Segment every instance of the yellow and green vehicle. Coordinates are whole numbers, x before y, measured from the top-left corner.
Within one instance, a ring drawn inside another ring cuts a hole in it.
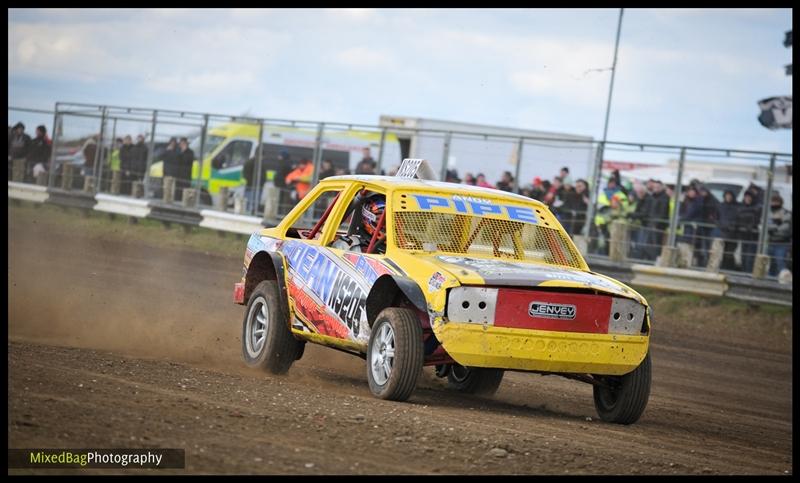
[[[222,187],[227,187],[231,196],[244,189],[246,182],[242,175],[244,165],[248,159],[257,156],[259,140],[259,125],[244,123],[228,123],[208,128],[205,140],[203,161],[195,160],[192,171],[192,180],[198,180],[202,198],[208,203],[216,199]],[[313,159],[317,133],[312,129],[265,125],[263,135],[262,168],[266,174],[267,181],[272,181],[279,166],[279,154],[283,151],[287,152],[292,160]],[[337,168],[350,169],[360,160],[364,148],[368,148],[377,156],[381,136],[379,132],[356,131],[337,131],[329,130],[323,134],[321,159],[330,159]],[[400,160],[398,138],[390,133],[385,137],[384,154],[385,159]],[[153,187],[160,187],[163,174],[163,161],[155,159],[150,168],[150,179]],[[197,136],[190,141],[190,147],[196,155],[200,153],[201,137]]]
[[[246,364],[276,373],[285,373],[310,341],[365,358],[367,379],[374,396],[401,401],[411,396],[423,366],[435,366],[436,375],[447,378],[449,387],[467,393],[494,394],[507,370],[560,375],[593,385],[595,409],[603,420],[627,425],[640,419],[649,398],[651,376],[649,342],[652,313],[644,297],[621,282],[592,271],[548,206],[526,197],[492,189],[404,177],[366,176],[339,176],[323,180],[276,226],[252,234],[246,247],[242,276],[234,287],[234,302],[246,306],[242,327],[242,353]]]

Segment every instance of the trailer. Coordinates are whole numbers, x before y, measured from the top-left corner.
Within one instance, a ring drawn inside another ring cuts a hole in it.
[[[572,179],[585,178],[590,175],[595,156],[594,139],[590,136],[441,120],[429,118],[389,115],[380,115],[379,125],[396,134],[401,150],[401,158],[422,158],[428,160],[435,171],[443,178],[446,169],[455,170],[462,179],[467,172],[476,175],[482,172],[492,184],[507,170],[518,177],[520,187],[530,184],[533,177],[552,179],[564,165],[569,168]],[[393,167],[384,162],[385,168],[389,171]],[[520,138],[523,142],[520,155]]]

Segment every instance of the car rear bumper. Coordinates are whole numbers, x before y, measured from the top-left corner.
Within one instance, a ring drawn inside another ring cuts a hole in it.
[[[599,334],[499,327],[486,324],[447,322],[438,326],[436,332],[437,337],[451,357],[460,364],[466,366],[565,373],[583,373],[607,375],[621,375],[633,371],[642,361],[648,352],[649,336],[643,335]]]

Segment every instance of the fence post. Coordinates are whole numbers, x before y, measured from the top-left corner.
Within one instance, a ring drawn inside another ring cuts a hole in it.
[[[121,146],[116,145],[116,135],[117,117],[113,118],[112,131],[111,142],[108,157],[109,172],[111,173],[112,179],[111,181],[113,182],[113,177],[114,173],[112,163],[114,156],[114,150],[115,146],[117,146],[118,151]],[[120,165],[118,171],[122,170],[121,169],[121,158],[120,161]],[[100,186],[99,190],[103,190]]]
[[[199,165],[198,172],[197,176],[194,181],[196,187],[198,191],[198,197],[201,190],[203,168],[205,156],[205,148],[209,118],[209,114],[204,114],[204,122],[201,133],[200,146],[200,151],[198,155]]]
[[[224,186],[219,188],[219,197],[217,201],[217,210],[224,212],[228,211],[227,210],[228,197],[229,191],[228,187]]]
[[[446,134],[444,141],[443,154],[442,166],[441,171],[441,181],[446,181],[446,176],[448,168],[448,161],[452,136],[452,132],[448,131]]]
[[[147,199],[152,196],[150,189],[150,171],[153,161],[154,151],[155,135],[158,111],[154,110],[152,119],[150,141],[148,149],[148,155],[144,179],[144,194]],[[163,179],[163,170],[162,172],[162,181]]]
[[[62,185],[62,189],[67,190],[71,190],[73,185],[73,172],[74,166],[68,163],[64,163],[62,170],[62,180],[61,178]]]
[[[50,163],[48,171],[48,177],[47,184],[48,188],[52,188],[55,183],[55,175],[54,173],[56,169],[57,159],[57,155],[59,132],[60,131],[59,126],[61,119],[58,110],[59,103],[57,101],[55,108],[53,128],[52,147]],[[62,169],[62,177],[63,175],[63,167]]]
[[[119,195],[121,191],[121,171],[112,171],[111,176],[110,194],[114,195]]]
[[[676,234],[680,208],[682,185],[682,180],[684,168],[686,148],[681,148],[676,182],[673,194],[673,212],[670,217],[670,221],[668,231],[668,241],[662,248],[661,256],[658,265],[668,267],[674,267],[677,263],[678,248],[676,246]]]
[[[519,180],[521,168],[524,142],[524,138],[520,138],[518,142],[516,157],[516,161],[515,172],[513,183],[513,189],[512,187],[514,193],[519,193]]]
[[[381,174],[384,152],[386,133],[387,135],[387,129],[383,127],[381,134],[379,147],[377,163],[376,170],[376,174]]]
[[[709,259],[707,264],[706,271],[714,273],[720,272],[719,271],[724,254],[724,240],[718,237],[713,239],[709,253]]]
[[[611,221],[609,228],[609,259],[613,262],[623,262],[626,258],[626,248],[628,247],[627,224],[625,221],[619,219]]]
[[[581,233],[587,238],[585,239],[590,240],[591,227],[594,222],[597,201],[603,161],[602,162],[603,157],[605,142],[600,142],[596,157],[597,159],[593,166],[591,184],[589,188],[590,192],[590,198],[587,210],[587,218]]]
[[[93,177],[96,179],[91,192],[95,194],[100,190],[102,179],[102,175],[105,161],[104,152],[104,142],[107,107],[103,106],[101,113],[101,124],[98,142],[97,145],[97,153],[95,157]]]
[[[763,201],[760,230],[759,229],[758,250],[754,262],[752,277],[760,279],[765,277],[769,270],[770,262],[767,252],[768,242],[768,232],[769,210],[772,192],[775,167],[776,158],[776,154],[772,153],[770,160],[770,166],[767,179],[767,187]]]
[[[171,176],[162,176],[163,189],[162,190],[162,202],[171,204],[174,200],[175,182],[175,178]]]
[[[254,188],[252,213],[248,212],[248,214],[256,215],[258,211],[262,187],[264,183],[262,180],[263,156],[263,133],[264,129],[263,120],[259,120],[259,138],[256,154],[256,158],[254,178]],[[245,189],[247,193],[247,186]]]

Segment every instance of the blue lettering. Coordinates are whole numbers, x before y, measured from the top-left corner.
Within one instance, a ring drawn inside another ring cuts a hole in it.
[[[470,202],[473,213],[477,215],[488,214],[501,214],[501,209],[499,205],[493,205],[471,201]]]
[[[327,303],[329,298],[335,277],[338,271],[338,268],[335,263],[329,260],[327,265],[321,275],[320,280],[319,288],[315,291],[321,299]]]
[[[453,198],[453,203],[457,211],[461,213],[467,213],[467,209],[465,204],[462,200]]]
[[[507,211],[509,216],[512,220],[531,223],[538,223],[538,219],[531,208],[524,207],[510,206],[506,206]]]
[[[414,195],[420,208],[424,210],[429,210],[434,207],[438,207],[449,208],[449,202],[447,198],[436,196]]]

